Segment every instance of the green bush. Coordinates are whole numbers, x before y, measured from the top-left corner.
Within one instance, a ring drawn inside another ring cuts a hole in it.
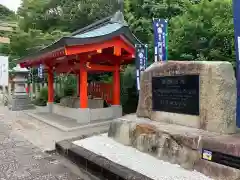
[[[37,106],[46,106],[47,105],[47,101],[44,99],[40,97],[38,98],[37,99],[33,101],[33,104]]]
[[[41,89],[39,95],[35,101],[33,103],[38,106],[46,106],[47,105],[48,97],[48,89],[44,87],[44,88]]]
[[[121,73],[121,102],[123,109],[124,114],[135,113],[137,108],[138,102],[138,94],[136,84],[136,77],[135,73],[136,71],[134,66],[130,66],[129,64],[125,70],[125,71]]]
[[[55,104],[56,103],[60,103],[61,98],[62,98],[59,94],[55,94],[54,99]]]
[[[36,100],[33,101],[34,104],[38,106],[46,106],[48,101],[48,89],[46,88],[42,88],[40,91],[39,95]],[[54,96],[54,102],[56,103],[60,103],[61,96],[57,93],[55,91]]]
[[[69,76],[65,76],[62,80],[63,88],[62,94],[61,92],[62,97],[70,96],[74,96],[76,94],[77,84],[77,80],[76,76],[72,75],[67,75]]]
[[[41,89],[39,94],[39,98],[40,98],[46,101],[47,103],[48,99],[48,88],[45,87]]]
[[[65,86],[64,89],[64,97],[68,96],[72,96],[75,95],[76,89],[74,86]]]

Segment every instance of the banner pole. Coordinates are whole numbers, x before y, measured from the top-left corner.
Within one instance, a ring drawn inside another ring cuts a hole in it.
[[[168,59],[168,22],[167,20],[166,31],[166,43],[165,41],[166,47],[166,62]]]
[[[146,61],[145,64],[146,62],[145,70],[148,66],[148,46],[149,45],[145,44],[146,57]]]
[[[234,25],[235,43],[236,61],[236,71],[237,89],[237,96],[236,117],[237,127],[240,127],[240,66],[239,68],[240,64],[240,16],[239,12],[240,6],[240,1],[238,0],[233,0],[233,9]]]

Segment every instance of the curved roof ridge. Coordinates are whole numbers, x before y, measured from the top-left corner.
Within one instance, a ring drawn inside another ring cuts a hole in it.
[[[125,21],[123,13],[121,11],[117,11],[112,17],[110,21],[113,23],[118,23],[124,26],[128,26],[127,22]]]

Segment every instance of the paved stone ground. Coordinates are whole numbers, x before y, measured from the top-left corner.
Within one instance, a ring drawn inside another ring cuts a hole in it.
[[[0,118],[2,113],[6,119],[7,120],[3,122],[10,124],[13,131],[22,136],[27,140],[44,151],[51,151],[55,149],[55,143],[63,140],[75,138],[80,136],[84,134],[84,136],[86,132],[91,134],[93,132],[102,132],[102,129],[109,129],[103,126],[101,127],[95,127],[90,129],[86,129],[82,130],[82,129],[69,132],[65,132],[60,130],[41,121],[31,117],[26,114],[27,113],[21,112],[14,112],[10,111],[6,108],[2,108],[0,104]]]
[[[78,168],[66,160],[56,154],[49,154],[43,153],[40,149],[36,147],[21,136],[13,127],[14,122],[12,120],[13,114],[0,106],[0,169],[0,180],[89,180],[96,179],[78,169]]]

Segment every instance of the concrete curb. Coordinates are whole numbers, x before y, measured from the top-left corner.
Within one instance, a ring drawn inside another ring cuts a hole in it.
[[[154,180],[141,174],[126,167],[120,165],[103,157],[92,152],[82,147],[76,145],[72,143],[73,142],[69,140],[66,140],[56,143],[56,149],[58,153],[64,156],[83,169],[102,179],[121,180]]]
[[[112,120],[107,120],[106,122],[96,123],[80,125],[76,127],[72,128],[68,128],[59,124],[56,123],[48,120],[39,116],[34,114],[35,113],[27,112],[23,112],[27,115],[41,121],[45,123],[62,131],[68,132],[84,129],[88,128],[92,128],[108,125],[110,124]]]

